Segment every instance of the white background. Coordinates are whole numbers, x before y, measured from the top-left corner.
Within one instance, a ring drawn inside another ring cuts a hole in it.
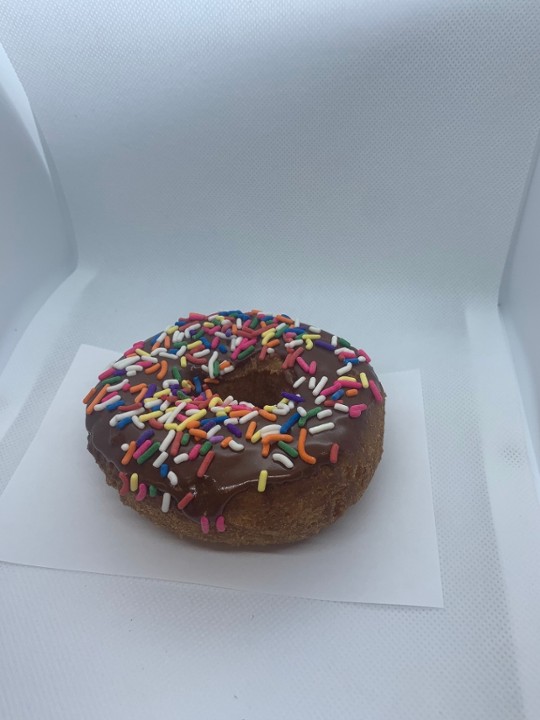
[[[72,216],[79,255],[77,271],[37,315],[2,378],[11,424],[0,446],[0,480],[5,484],[14,470],[81,342],[114,347],[151,334],[185,310],[213,311],[218,306],[252,306],[288,312],[345,335],[368,350],[380,371],[421,368],[445,602],[444,611],[340,604],[260,596],[159,582],[1,566],[0,714],[9,718],[141,718],[152,717],[293,718],[518,719],[539,717],[538,506],[530,476],[518,389],[496,309],[500,279],[525,190],[540,119],[540,6],[535,2],[357,2],[132,2],[5,2],[0,13],[0,38],[26,90],[58,172]]]

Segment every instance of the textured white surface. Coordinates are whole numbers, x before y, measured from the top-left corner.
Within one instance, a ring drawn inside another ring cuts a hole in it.
[[[272,2],[43,2],[4,0],[0,16],[0,37],[21,78],[57,166],[73,216],[83,272],[96,271],[87,287],[73,287],[61,310],[47,315],[51,340],[40,344],[35,370],[19,378],[21,391],[33,389],[0,446],[0,480],[7,483],[81,342],[114,347],[149,335],[183,310],[214,310],[216,305],[254,306],[296,314],[365,344],[380,370],[421,368],[445,602],[445,611],[339,604],[258,596],[195,586],[1,566],[0,716],[11,718],[130,718],[194,716],[234,719],[361,717],[365,720],[485,720],[535,720],[540,716],[538,643],[533,643],[538,621],[537,505],[533,504],[516,385],[492,370],[486,393],[486,359],[495,353],[512,377],[495,309],[500,278],[536,141],[540,111],[540,5],[532,1]],[[469,331],[471,310],[489,321],[480,348]],[[504,395],[504,410],[492,401]]]
[[[292,547],[241,551],[184,543],[115,502],[110,489],[103,481],[103,474],[86,449],[86,430],[81,421],[81,400],[101,370],[120,357],[120,352],[83,345],[78,351],[30,447],[0,499],[0,559],[14,563],[109,574],[182,581],[248,591],[325,600],[437,607],[443,607],[438,551],[433,508],[420,373],[415,370],[379,376],[387,392],[384,455],[366,496],[337,523],[315,538]],[[73,523],[72,507],[86,508],[84,513]],[[64,456],[60,466],[44,461],[46,457]],[[61,434],[54,425],[57,417],[64,418]],[[81,476],[74,479],[73,468],[78,468]],[[33,479],[41,477],[37,487]]]

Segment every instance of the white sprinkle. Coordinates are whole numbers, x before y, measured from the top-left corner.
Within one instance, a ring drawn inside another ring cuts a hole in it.
[[[253,411],[243,416],[239,419],[240,424],[244,424],[252,420],[258,416],[258,411]]]
[[[288,405],[285,408],[282,404],[277,406],[276,405],[272,411],[274,414],[281,415],[286,415],[290,412]]]
[[[301,339],[295,339],[285,343],[285,347],[290,348],[294,348],[304,344],[304,341]]]
[[[359,362],[365,362],[367,361],[365,356],[361,355],[359,355],[358,358]]]
[[[325,431],[334,429],[335,425],[333,422],[327,422],[329,423],[324,423],[320,425],[309,428],[309,432],[314,435]]]
[[[186,402],[181,402],[178,406],[174,407],[171,411],[164,416],[161,416],[158,420],[159,423],[164,424],[173,421],[176,417],[186,406]]]
[[[275,352],[275,348],[271,347],[269,348],[267,348],[267,354],[270,355],[274,354]]]
[[[296,388],[303,384],[306,380],[306,377],[304,376],[300,376],[293,384],[293,388]]]
[[[169,453],[165,452],[161,452],[152,464],[153,464],[153,466],[157,468],[160,467],[167,458]]]
[[[309,380],[308,386],[310,390],[314,390],[313,389],[315,386],[317,381],[316,380],[315,376],[311,376]]]
[[[191,408],[187,410],[186,410],[185,414],[187,415],[185,416],[190,416],[200,412],[200,410],[196,408]]]
[[[150,356],[153,357],[157,356],[159,353],[163,351],[163,348],[159,347],[150,352]]]
[[[178,480],[177,476],[173,471],[169,471],[167,475],[168,480],[169,480],[171,485],[174,487],[178,484]]]
[[[184,332],[177,330],[173,333],[172,340],[173,343],[181,342],[184,338]]]
[[[135,415],[142,414],[147,411],[143,408],[138,409],[118,414],[113,416],[109,422],[112,427],[115,427],[119,421],[125,418],[134,416]]]
[[[140,429],[144,429],[145,427],[144,423],[139,420],[137,416],[134,415],[132,419],[133,424],[138,428]]]
[[[159,351],[161,352],[158,353],[160,357],[165,358],[167,358],[175,360],[177,359],[177,354],[173,354],[168,352]]]
[[[228,340],[229,339],[225,333],[220,331],[216,331],[214,334],[214,336],[216,336],[222,339]]]
[[[288,327],[288,323],[282,322],[275,328],[276,332],[287,327]]]
[[[294,321],[294,323],[293,327],[300,327],[300,323],[301,324],[299,319],[298,319]]]
[[[234,401],[234,399],[232,395],[230,395],[226,397],[228,398],[223,399],[221,404],[224,407],[228,406],[230,403]]]
[[[326,400],[326,397],[323,395],[319,395],[315,400],[315,404],[319,405],[320,404]]]
[[[353,358],[354,356],[355,358],[355,354],[353,351],[346,347],[338,347],[334,352],[335,355],[344,354],[344,356]]]
[[[343,404],[339,403],[335,403],[333,407],[333,409],[341,412],[348,413],[349,411],[349,407]]]
[[[236,325],[238,329],[241,329],[243,325],[243,322],[241,318],[237,318],[236,321]]]
[[[234,440],[233,440],[229,443],[228,447],[233,450],[233,451],[238,452],[242,451],[244,449],[244,445],[243,445],[239,443]]]
[[[133,371],[135,372],[142,371],[144,368],[140,365],[136,363],[135,364],[129,365],[126,369],[127,372]]]
[[[235,417],[233,418],[227,418],[224,422],[225,425],[233,424],[236,425],[239,423],[239,418]]]
[[[136,356],[130,355],[129,357],[120,359],[113,364],[114,369],[122,369],[128,367],[128,366],[133,364],[135,359],[136,359]]]
[[[166,513],[169,511],[170,505],[171,497],[170,493],[164,493],[162,501],[161,510]]]
[[[175,456],[174,461],[177,465],[178,464],[185,462],[189,460],[189,456],[188,453],[182,453]]]
[[[278,433],[280,429],[281,426],[278,424],[269,424],[271,425],[264,426],[260,431],[261,437],[264,437],[269,434]]]
[[[219,432],[220,428],[221,430],[221,425],[217,424],[208,431],[206,436],[208,440],[209,439],[214,435]]]
[[[163,384],[163,388],[169,388],[171,385],[178,384],[178,382],[176,379],[172,378],[171,378],[163,381],[162,386]]]
[[[351,371],[353,366],[349,361],[345,366],[341,368],[337,371],[337,375],[340,376],[346,374],[350,371]]]
[[[183,356],[186,352],[187,350],[187,346],[183,346],[179,348],[177,354],[177,358],[179,358]]]
[[[128,377],[132,377],[137,374],[135,373],[138,371],[134,370],[130,370],[126,371],[126,376]]]
[[[167,435],[161,443],[159,447],[159,450],[163,452],[167,450],[169,446],[172,442],[175,436],[175,430],[170,430]]]
[[[293,463],[288,457],[281,453],[275,453],[271,455],[274,461],[278,462],[288,469],[292,468],[293,467]]]
[[[319,381],[313,390],[313,395],[318,396],[322,391],[326,385],[328,381],[328,377],[327,376],[323,376]]]
[[[310,333],[319,334],[321,333],[321,329],[313,326],[309,326]]]
[[[94,410],[99,411],[100,411],[106,408],[110,405],[115,403],[117,400],[121,399],[119,394],[117,394],[105,402],[100,403],[94,406]]]
[[[164,331],[156,338],[155,342],[160,343],[163,341],[166,336],[166,331]]]
[[[332,410],[328,408],[325,409],[317,413],[316,417],[319,419],[324,419],[322,418],[330,417],[332,414]]]
[[[335,335],[333,335],[331,339],[331,345],[335,346],[333,347],[337,346],[337,336]]]
[[[129,449],[129,445],[128,443],[124,443],[121,445],[121,449],[125,452]]]
[[[228,366],[223,369],[222,374],[227,374],[233,371],[234,369],[234,367],[232,366]]]
[[[170,400],[166,400],[162,403],[161,404],[159,409],[163,411],[167,409],[171,405],[171,401]]]
[[[299,405],[297,408],[297,412],[303,417],[307,414],[307,412],[303,406]]]
[[[146,409],[151,409],[159,407],[161,404],[161,402],[158,397],[158,399],[150,398],[146,398],[143,402]]]
[[[215,362],[218,358],[218,351],[214,351],[214,352],[210,358],[209,361],[208,365],[207,372],[209,372],[210,378],[214,378],[215,377],[214,372],[214,364]],[[219,370],[218,368],[218,372],[219,374]]]
[[[197,352],[193,353],[193,357],[199,358],[207,355],[210,354],[210,349],[208,348],[206,348]]]

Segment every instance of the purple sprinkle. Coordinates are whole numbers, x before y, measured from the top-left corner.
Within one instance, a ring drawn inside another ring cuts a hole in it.
[[[121,376],[126,375],[126,370],[124,369],[118,369],[114,371],[113,375],[116,376]]]
[[[286,392],[282,392],[281,394],[283,397],[293,401],[293,402],[300,403],[305,402],[304,398],[302,396],[293,394]]]
[[[222,435],[215,435],[210,438],[210,442],[214,444],[216,444],[220,442],[224,439],[224,436]]]
[[[140,435],[136,442],[136,446],[139,447],[147,440],[154,436],[154,430],[150,429],[147,429]]]
[[[157,389],[157,385],[155,384],[151,384],[148,388],[148,389],[144,397],[145,398],[153,397],[153,396]]]
[[[329,343],[319,339],[318,339],[314,341],[314,344],[318,346],[328,350],[332,352],[334,352],[335,348],[332,344]]]
[[[233,434],[237,437],[242,437],[242,433],[241,431],[236,425],[232,424],[226,424],[225,427]]]

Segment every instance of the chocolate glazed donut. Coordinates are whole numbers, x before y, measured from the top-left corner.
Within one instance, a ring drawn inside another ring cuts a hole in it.
[[[229,311],[205,315],[192,313],[148,340],[136,343],[98,377],[98,382],[85,398],[88,448],[104,472],[108,483],[118,489],[121,501],[179,536],[239,546],[289,543],[311,536],[333,522],[364,493],[380,460],[383,447],[384,417],[384,392],[370,364],[369,356],[342,338],[282,315],[271,316],[255,310],[249,312]]]

